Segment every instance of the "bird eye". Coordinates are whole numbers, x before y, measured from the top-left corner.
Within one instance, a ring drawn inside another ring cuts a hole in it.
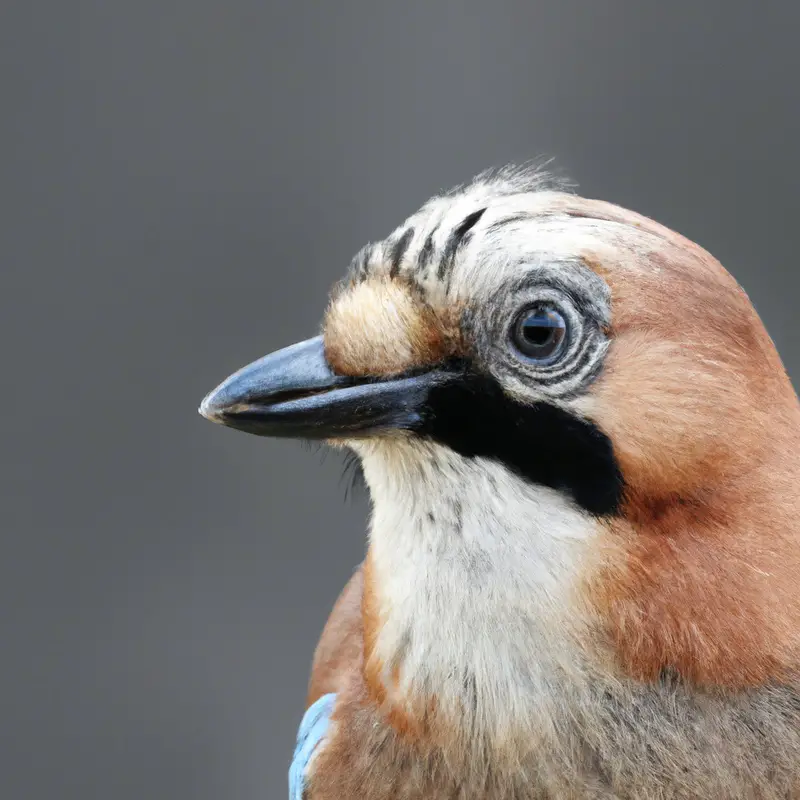
[[[511,330],[512,343],[519,352],[528,359],[544,365],[553,363],[558,357],[563,349],[567,339],[567,324],[561,313],[549,305],[538,305],[526,309],[519,314]]]

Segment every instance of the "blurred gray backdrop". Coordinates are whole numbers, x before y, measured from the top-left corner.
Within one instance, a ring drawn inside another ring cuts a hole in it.
[[[553,156],[584,194],[622,203],[672,226],[713,251],[749,292],[795,377],[800,366],[796,304],[800,119],[798,3],[674,0],[310,2],[261,0],[5,0],[0,9],[0,337],[2,352],[2,555],[0,565],[0,798],[270,800],[286,797],[286,770],[302,710],[310,657],[330,606],[364,551],[366,498],[345,504],[339,460],[210,425],[195,413],[203,393],[244,362],[316,332],[329,288],[364,241],[384,236],[433,192],[464,180],[484,167],[540,155]]]

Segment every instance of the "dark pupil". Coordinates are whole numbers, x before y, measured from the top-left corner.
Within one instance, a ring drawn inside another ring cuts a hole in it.
[[[544,313],[540,313],[535,316],[528,317],[523,324],[523,334],[526,340],[533,345],[542,346],[548,343],[555,334],[555,329],[551,323],[549,316]]]
[[[564,338],[566,325],[562,316],[556,310],[545,308],[539,308],[528,312],[522,315],[517,326],[516,344],[522,353],[532,358],[544,359],[552,357],[559,349]]]

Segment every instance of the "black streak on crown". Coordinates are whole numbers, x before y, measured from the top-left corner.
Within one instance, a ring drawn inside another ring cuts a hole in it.
[[[403,258],[414,236],[414,228],[410,227],[404,233],[393,247],[391,252],[390,265],[390,277],[394,278],[398,275]]]
[[[443,253],[438,270],[438,275],[439,281],[449,277],[454,265],[455,257],[459,247],[463,242],[470,229],[478,222],[485,212],[487,208],[483,208],[469,214],[453,231],[445,244]]]

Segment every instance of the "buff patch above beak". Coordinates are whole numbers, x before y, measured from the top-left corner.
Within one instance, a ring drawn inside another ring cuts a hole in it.
[[[437,313],[414,293],[413,286],[387,278],[377,278],[348,287],[333,300],[326,314],[324,325],[325,354],[328,362],[337,374],[352,376],[380,376],[398,374],[417,368],[432,365],[455,353],[459,339],[458,324],[451,314],[445,317]]]

